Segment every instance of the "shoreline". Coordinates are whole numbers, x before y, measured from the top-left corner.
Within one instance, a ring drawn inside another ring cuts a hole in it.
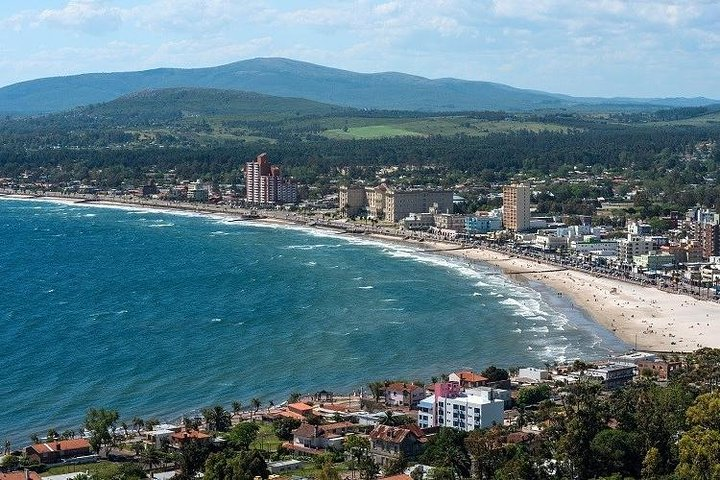
[[[258,218],[245,218],[249,211],[245,209],[210,205],[196,205],[143,199],[113,198],[73,195],[45,195],[41,196],[8,194],[0,194],[0,198],[63,202],[90,206],[133,207],[173,212],[185,212],[210,215],[220,215],[233,221],[249,221],[270,224],[302,227],[411,246],[428,253],[445,255],[471,262],[480,262],[495,266],[511,281],[515,278],[539,283],[567,299],[596,323],[604,327],[623,342],[640,350],[685,353],[704,347],[720,348],[720,329],[713,328],[720,317],[720,304],[629,282],[565,268],[480,247],[463,247],[459,243],[434,240],[420,241],[389,230],[377,232],[365,232],[358,227],[357,231],[330,225],[312,218],[285,211],[261,211],[265,216]]]

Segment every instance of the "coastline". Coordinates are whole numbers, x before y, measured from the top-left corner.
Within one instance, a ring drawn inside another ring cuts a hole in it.
[[[457,243],[432,240],[422,242],[387,231],[379,233],[369,233],[341,230],[317,223],[311,218],[282,211],[263,211],[264,217],[250,220],[266,224],[297,226],[358,236],[416,247],[429,253],[452,256],[470,262],[483,262],[499,269],[509,278],[539,283],[564,296],[596,322],[626,343],[639,349],[660,352],[689,352],[702,347],[720,348],[720,329],[713,328],[720,317],[720,303],[700,300],[687,295],[666,292],[650,286],[644,286],[580,271],[561,268],[535,260],[526,259],[479,247],[460,247]],[[201,205],[121,198],[97,198],[80,196],[54,195],[39,196],[4,194],[3,198],[64,202],[90,206],[131,207],[222,216],[234,221],[246,221],[247,210],[223,206]]]

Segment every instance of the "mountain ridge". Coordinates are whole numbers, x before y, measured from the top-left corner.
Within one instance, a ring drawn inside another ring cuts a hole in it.
[[[702,106],[718,102],[704,97],[685,98],[679,97],[661,99],[580,97],[518,88],[498,83],[447,78],[433,79],[397,72],[360,73],[283,58],[259,57],[218,66],[186,69],[162,67],[143,71],[91,73],[59,77],[50,77],[16,83],[0,88],[0,114],[39,114],[63,111],[81,106],[107,102],[137,91],[168,88],[207,88],[253,92],[274,96],[301,98],[342,107],[394,110],[439,111],[495,110],[524,111],[586,107],[609,107],[626,105],[630,107],[653,108],[688,106]]]

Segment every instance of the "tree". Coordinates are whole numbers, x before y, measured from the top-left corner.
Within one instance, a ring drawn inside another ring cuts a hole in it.
[[[33,433],[35,434],[30,435],[30,439],[33,444],[37,444],[40,443],[39,435],[37,433]]]
[[[506,380],[509,378],[509,374],[505,369],[498,368],[493,365],[491,365],[480,374],[488,379],[489,382],[494,382]]]
[[[401,451],[397,458],[392,460],[385,466],[384,471],[385,476],[389,476],[403,473],[408,466],[408,460]]]
[[[7,455],[0,457],[0,468],[10,471],[14,470],[18,468],[20,464],[20,458],[14,455],[5,454]]]
[[[137,417],[133,417],[132,421],[132,425],[136,432],[136,436],[140,434],[140,430],[144,427],[145,423],[143,419],[139,417],[135,416]]]
[[[382,396],[385,386],[383,382],[372,382],[368,384],[368,386],[373,396],[373,398],[375,402],[379,402],[381,396]]]
[[[85,424],[85,428],[90,434],[89,442],[93,450],[99,453],[104,448],[106,457],[109,451],[115,444],[114,430],[119,417],[117,410],[97,409],[91,409],[86,413]]]
[[[63,439],[71,439],[75,438],[75,433],[74,431],[70,429],[67,429],[62,432],[61,437]]]
[[[234,415],[236,415],[240,413],[242,408],[242,405],[240,401],[233,401],[231,405],[232,411]]]
[[[361,477],[371,478],[372,467],[370,464],[375,465],[370,455],[370,449],[371,445],[369,439],[354,434],[346,436],[345,450],[351,457],[350,467],[353,478],[355,469],[359,470],[361,473]]]
[[[676,473],[679,478],[691,480],[720,479],[720,431],[695,426],[690,431],[683,434],[679,441],[679,462],[676,469]]]
[[[260,427],[255,422],[241,422],[233,427],[230,431],[226,433],[224,437],[232,448],[243,451],[248,450],[257,437]]]
[[[521,388],[518,393],[517,400],[517,405],[524,406],[533,405],[541,402],[541,401],[549,399],[551,394],[551,387],[547,384],[540,384],[540,385]]]
[[[161,463],[162,454],[153,443],[143,448],[140,453],[141,458],[141,462],[145,465],[150,472],[150,476],[152,477],[153,468]]]
[[[322,466],[321,470],[317,476],[317,480],[341,480],[341,477],[338,471],[334,466],[331,460],[326,459]]]
[[[293,437],[292,431],[298,428],[302,423],[297,419],[281,417],[282,418],[275,419],[272,424],[274,433],[279,439],[288,441],[292,439]]]
[[[180,448],[178,460],[179,460],[180,471],[182,478],[187,479],[193,478],[196,474],[198,472],[202,470],[208,457],[210,452],[207,446],[194,440],[190,440],[183,443]]]
[[[288,403],[295,403],[299,401],[302,395],[303,394],[296,392],[294,392],[290,394],[288,398]]]
[[[633,433],[615,429],[606,429],[599,432],[593,439],[590,444],[591,451],[594,457],[593,475],[604,475],[619,474],[623,476],[637,477],[641,469],[639,445],[637,436]]]
[[[451,428],[442,427],[437,434],[429,440],[425,450],[420,457],[421,462],[436,467],[445,467],[450,469],[457,476],[463,478],[469,476],[470,466],[470,461],[465,444],[466,432],[458,431]]]
[[[205,463],[204,478],[208,480],[252,480],[256,477],[267,479],[269,474],[266,463],[261,453],[255,449],[251,451],[237,452],[233,454],[215,453],[209,455]]]
[[[46,440],[48,442],[52,442],[56,441],[59,437],[59,435],[56,429],[52,428],[47,431]]]
[[[231,424],[231,418],[229,412],[226,411],[222,405],[216,405],[213,407],[209,407],[202,410],[202,414],[209,430],[216,432],[223,432],[228,430]]]
[[[262,403],[261,403],[260,399],[256,398],[253,398],[250,403],[252,410],[253,415],[252,416],[253,421],[255,415],[258,411],[259,410]]]
[[[465,445],[468,453],[471,457],[472,477],[481,480],[493,478],[497,469],[502,465],[505,459],[503,448],[504,429],[500,426],[496,426],[488,429],[475,430],[469,433],[465,440]]]
[[[659,450],[652,446],[647,452],[643,460],[641,474],[641,478],[645,480],[655,480],[661,477],[661,460],[659,454]]]
[[[456,480],[452,469],[448,467],[434,467],[428,475],[428,480]]]

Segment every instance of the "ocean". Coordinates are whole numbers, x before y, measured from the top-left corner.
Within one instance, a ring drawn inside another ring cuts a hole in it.
[[[3,199],[0,206],[0,440],[10,439],[16,448],[28,443],[31,433],[44,434],[48,428],[79,430],[86,411],[91,407],[117,409],[124,421],[136,416],[172,421],[207,406],[239,400],[246,406],[253,397],[280,404],[291,392],[355,391],[378,379],[423,379],[462,368],[537,366],[560,360],[603,357],[629,347],[555,293],[539,284],[515,284],[493,267],[423,252],[413,247],[304,228],[245,222],[231,222],[219,216],[52,202]]]

